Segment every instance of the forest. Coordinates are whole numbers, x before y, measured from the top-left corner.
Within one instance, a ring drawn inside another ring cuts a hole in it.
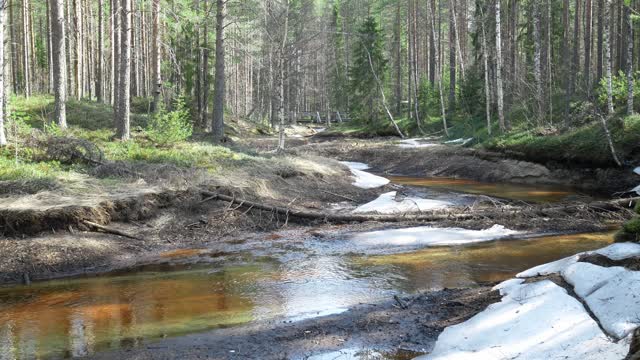
[[[386,360],[547,359],[640,360],[640,0],[0,0],[0,359],[135,359]]]

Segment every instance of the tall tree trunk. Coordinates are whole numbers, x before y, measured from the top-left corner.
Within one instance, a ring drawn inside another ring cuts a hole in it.
[[[450,0],[449,3],[450,8],[449,9],[449,74],[450,78],[449,91],[449,118],[451,118],[455,110],[456,94],[456,46],[455,15],[454,6],[455,8],[455,0]]]
[[[162,84],[161,75],[161,64],[159,31],[160,27],[160,0],[153,0],[152,7],[152,58],[153,98],[152,111],[154,112],[158,111]]]
[[[628,86],[627,93],[627,114],[631,116],[634,112],[634,87],[633,48],[634,44],[633,37],[633,25],[632,21],[630,3],[629,5],[625,5],[624,13],[625,12],[626,35],[627,43],[626,64],[627,86]]]
[[[116,138],[123,141],[129,140],[130,136],[130,94],[131,72],[131,62],[132,10],[131,0],[121,0],[120,19],[120,31],[121,35],[120,44],[120,51],[118,101],[118,111],[115,115],[116,134]]]
[[[485,96],[485,107],[486,119],[488,135],[490,136],[492,135],[491,112],[491,98],[490,87],[489,70],[489,66],[487,44],[485,25],[486,19],[483,12],[481,21],[482,33],[482,47],[484,67],[484,74]]]
[[[541,48],[542,50],[541,31],[541,19],[542,15],[541,10],[541,4],[537,1],[533,1],[533,25],[534,47],[534,75],[536,92],[535,90],[536,114],[536,118],[538,126],[542,125],[544,115],[543,104],[544,99],[543,88],[542,61]]]
[[[604,16],[604,10],[605,4],[604,0],[598,0],[598,18],[597,41],[597,64],[596,77],[595,81],[599,83],[603,76],[603,55],[603,38],[604,26],[603,22]]]
[[[30,57],[31,47],[29,41],[29,19],[28,0],[23,0],[22,12],[23,16],[22,20],[23,30],[23,55],[23,72],[24,94],[27,97],[31,96],[31,70]]]
[[[572,99],[575,92],[577,79],[580,68],[580,39],[581,9],[581,4],[583,0],[575,0],[575,6],[574,29],[572,65],[570,73],[570,99]]]
[[[5,25],[6,15],[5,17],[7,1],[5,0],[0,0],[0,103],[0,147],[6,146],[7,142],[4,125],[5,114],[4,111],[5,109],[3,105],[6,101],[5,86],[5,73],[4,69],[5,63],[5,51],[4,47],[5,41]]]
[[[55,115],[59,128],[67,128],[66,115],[67,81],[66,43],[65,14],[64,0],[49,0],[50,4],[52,28],[53,62],[54,83],[55,105]]]
[[[503,80],[502,75],[503,60],[502,51],[501,24],[501,0],[496,0],[495,10],[496,24],[496,81],[497,93],[498,113],[500,128],[503,132],[509,129],[509,124],[505,121],[504,110]]]
[[[216,0],[216,47],[214,93],[213,123],[212,130],[214,139],[221,141],[224,137],[224,120],[225,88],[225,55],[224,32],[224,22],[226,14],[226,0]]]
[[[438,87],[439,93],[441,114],[443,125],[443,129],[445,136],[449,136],[447,120],[446,112],[445,107],[443,90],[442,77],[440,73],[437,76]],[[435,57],[440,63],[440,38],[438,35],[438,46],[435,47]],[[436,30],[435,21],[432,21],[431,24],[431,28],[432,34],[435,39],[436,36]],[[432,7],[436,5],[432,2],[431,4],[432,6],[431,13],[435,14],[435,8]],[[435,15],[431,19],[435,20]]]
[[[608,115],[613,115],[614,111],[612,89],[612,72],[611,49],[611,29],[610,16],[611,0],[606,0],[606,5],[604,9],[603,20],[604,27],[603,32],[603,38],[605,70],[606,81],[607,101],[607,111]]]
[[[395,68],[395,92],[396,110],[396,114],[401,114],[402,110],[402,48],[401,41],[402,43],[401,8],[401,1],[397,1],[396,8],[396,17],[394,27],[394,46]]]
[[[432,88],[435,84],[436,76],[438,72],[437,63],[437,54],[435,34],[433,31],[429,31],[429,70],[430,68],[429,77]],[[428,26],[432,28],[434,27],[436,17],[432,10],[428,10],[427,14],[429,18],[428,22],[429,22]],[[428,0],[429,1],[427,4],[430,9],[434,9],[435,5],[434,4],[435,0]]]
[[[83,77],[84,57],[83,46],[84,40],[82,36],[83,32],[82,11],[81,0],[73,0],[74,8],[75,40],[75,89],[75,95],[78,100],[83,97],[83,84],[84,80]]]
[[[95,88],[96,98],[98,102],[103,103],[104,101],[104,79],[103,81],[104,73],[104,0],[99,0],[98,5],[98,47],[96,75],[96,79]]]
[[[586,93],[588,98],[591,96],[591,55],[592,33],[592,0],[585,0],[585,23],[584,46],[584,54],[585,58],[584,67],[584,73]]]

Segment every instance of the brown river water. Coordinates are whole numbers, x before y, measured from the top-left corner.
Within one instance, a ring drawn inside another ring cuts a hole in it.
[[[99,351],[136,346],[154,339],[177,336],[263,320],[281,320],[295,321],[341,312],[354,305],[388,300],[395,294],[409,294],[432,289],[475,286],[481,283],[503,281],[528,268],[581,252],[606,246],[613,241],[613,233],[552,236],[532,239],[514,239],[455,246],[412,249],[390,253],[372,253],[353,251],[348,238],[330,244],[312,240],[298,248],[289,248],[258,253],[247,250],[203,263],[195,261],[207,255],[205,250],[191,249],[164,254],[167,265],[144,267],[136,270],[95,277],[66,279],[36,283],[30,286],[0,287],[0,359],[63,358],[85,356]],[[533,196],[542,201],[550,201],[569,194],[544,190],[533,195],[525,190],[513,189],[509,194]]]

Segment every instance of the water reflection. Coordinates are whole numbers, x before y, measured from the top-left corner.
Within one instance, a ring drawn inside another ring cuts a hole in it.
[[[484,183],[466,179],[444,178],[428,178],[397,176],[390,176],[389,179],[394,183],[399,184],[457,191],[473,194],[486,195],[502,198],[532,202],[558,202],[563,200],[576,193],[565,188],[554,186],[530,185],[508,184]]]
[[[389,299],[392,293],[447,287],[468,286],[482,282],[503,280],[524,269],[579,252],[605,246],[612,241],[611,234],[595,234],[551,237],[533,240],[500,241],[457,247],[432,248],[401,254],[367,256],[359,255],[344,255],[314,251],[314,243],[294,256],[287,254],[285,258],[260,257],[239,264],[221,263],[178,268],[171,272],[145,270],[137,273],[39,283],[28,287],[0,288],[0,359],[55,358],[82,356],[106,349],[135,346],[148,339],[192,333],[223,326],[230,326],[261,319],[285,318],[294,320],[338,312],[359,303]]]

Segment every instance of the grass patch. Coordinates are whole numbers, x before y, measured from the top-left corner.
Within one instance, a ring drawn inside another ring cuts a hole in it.
[[[615,166],[603,127],[600,123],[593,123],[584,126],[572,129],[557,135],[542,135],[536,130],[523,130],[514,132],[488,140],[483,144],[488,150],[505,151],[519,154],[523,157],[541,162],[554,161],[587,165],[592,166]],[[640,151],[640,116],[632,116],[616,121],[610,121],[609,126],[618,155],[622,159],[630,159]]]

